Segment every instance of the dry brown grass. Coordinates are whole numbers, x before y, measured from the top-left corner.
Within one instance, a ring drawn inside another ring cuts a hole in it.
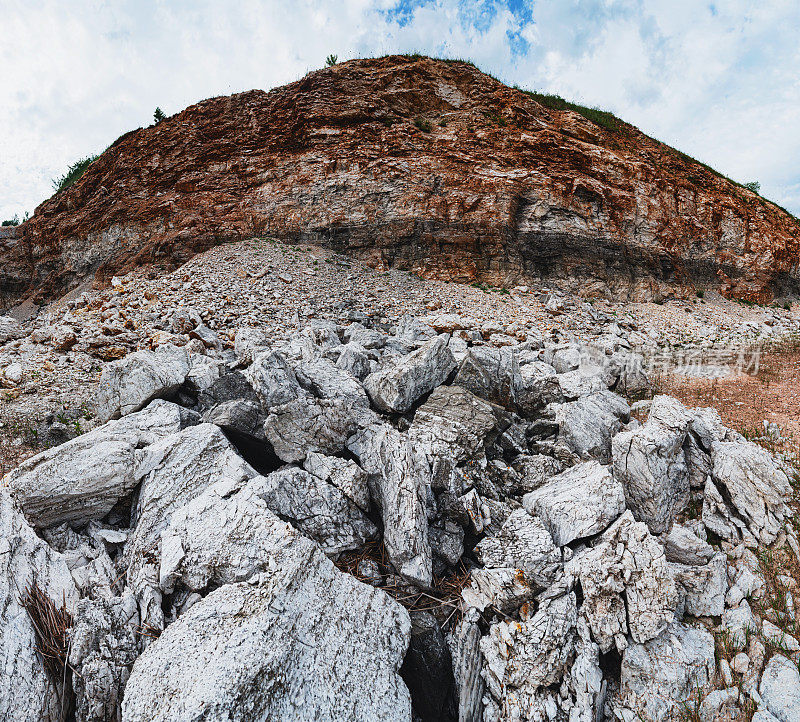
[[[66,674],[69,645],[69,630],[72,625],[72,617],[66,609],[65,601],[60,607],[33,581],[22,593],[19,600],[21,606],[27,611],[35,632],[36,642],[36,649],[53,684],[58,689]]]
[[[790,462],[800,462],[800,340],[793,338],[762,348],[757,373],[751,375],[740,373],[721,378],[709,379],[690,378],[678,375],[665,375],[657,379],[657,392],[672,395],[689,407],[708,406],[716,409],[726,425],[766,447],[770,452],[780,454]],[[764,420],[779,425],[781,439],[769,437],[764,433]]]
[[[460,598],[462,589],[466,586],[469,580],[469,572],[463,565],[453,573],[442,577],[434,577],[431,589],[427,590],[412,589],[404,583],[393,583],[386,578],[395,577],[395,573],[391,567],[383,540],[368,542],[361,550],[342,554],[335,563],[340,570],[349,573],[364,583],[370,583],[369,579],[363,576],[358,569],[360,562],[367,560],[375,561],[385,582],[378,586],[410,611],[427,611],[445,619],[443,627],[452,619],[457,618],[460,613]]]

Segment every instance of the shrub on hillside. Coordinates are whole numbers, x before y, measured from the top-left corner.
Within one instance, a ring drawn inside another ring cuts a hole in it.
[[[20,222],[19,218],[16,213],[13,218],[6,220],[2,221],[2,227],[14,226],[18,226]]]
[[[153,116],[155,125],[159,124],[162,121],[166,119],[166,115],[160,107],[156,107]]]
[[[338,56],[335,54],[329,54],[326,59],[325,62],[326,67],[331,67],[337,64],[338,60]]]
[[[98,156],[88,156],[75,162],[75,163],[69,166],[67,172],[62,176],[53,180],[52,183],[56,193],[60,192],[70,187],[81,178],[91,164]]]

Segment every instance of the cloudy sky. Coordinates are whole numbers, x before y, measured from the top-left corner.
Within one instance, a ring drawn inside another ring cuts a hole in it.
[[[797,0],[549,0],[113,0],[0,0],[0,91],[0,220],[32,210],[52,193],[51,180],[78,158],[102,151],[122,133],[150,122],[156,105],[171,114],[200,99],[255,88],[267,89],[292,81],[321,66],[329,53],[337,53],[340,60],[400,51],[467,58],[508,83],[558,93],[571,100],[608,109],[652,135],[709,164],[738,181],[760,180],[763,194],[800,215],[800,5]]]

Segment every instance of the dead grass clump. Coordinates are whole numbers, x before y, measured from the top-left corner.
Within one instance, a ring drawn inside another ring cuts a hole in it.
[[[21,605],[27,612],[34,629],[36,640],[36,649],[53,684],[58,687],[66,672],[69,647],[69,630],[72,625],[72,617],[66,609],[65,600],[60,607],[33,581],[22,593],[19,600]]]
[[[378,586],[410,611],[426,611],[445,618],[444,626],[459,613],[460,607],[459,603],[462,589],[469,583],[469,571],[461,564],[459,569],[442,577],[435,577],[431,589],[425,590],[414,588],[399,579],[391,567],[383,540],[368,542],[361,550],[342,554],[335,563],[340,570],[348,573],[365,583],[374,581],[363,575],[359,568],[362,561],[372,561],[377,564],[384,581]]]

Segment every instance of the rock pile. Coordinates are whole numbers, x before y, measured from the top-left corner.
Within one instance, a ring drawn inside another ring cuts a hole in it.
[[[532,339],[510,346],[481,345],[471,334],[404,316],[391,333],[357,322],[345,326],[319,320],[280,344],[256,328],[239,328],[233,350],[207,356],[199,346],[138,351],[104,366],[96,408],[103,425],[31,458],[3,477],[0,493],[1,563],[0,718],[57,721],[67,712],[80,722],[164,720],[419,720],[581,722],[677,719],[693,695],[704,721],[758,706],[762,720],[798,721],[797,637],[752,611],[765,584],[755,550],[800,545],[786,523],[791,489],[785,469],[765,451],[724,426],[713,409],[687,409],[670,397],[656,396],[642,424],[618,391],[644,390],[647,383],[627,349],[612,346],[587,358],[587,348]],[[19,601],[19,590],[34,584],[70,615],[70,644],[61,678],[49,676],[36,650],[42,640]],[[736,653],[732,660],[716,655],[722,641]]]

